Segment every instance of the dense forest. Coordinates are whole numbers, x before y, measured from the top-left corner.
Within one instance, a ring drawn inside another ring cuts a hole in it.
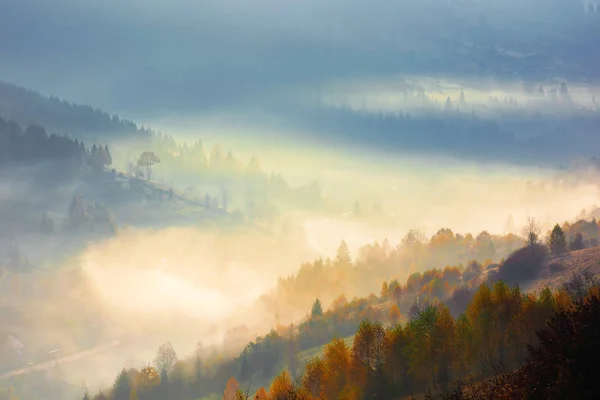
[[[139,127],[134,123],[86,105],[76,105],[55,97],[44,97],[37,92],[2,81],[0,81],[0,116],[10,119],[23,126],[34,125],[41,125],[52,131],[80,139],[96,141],[100,136],[104,142],[127,138],[134,139],[150,139],[151,131]]]
[[[6,121],[0,117],[0,165],[4,172],[13,173],[20,168],[27,170],[28,178],[39,183],[45,183],[49,185],[70,180],[76,177],[86,167],[93,170],[101,170],[112,163],[109,146],[98,146],[94,144],[91,148],[86,147],[84,143],[79,140],[53,134],[48,134],[44,128],[38,125],[31,125],[24,129],[14,121]]]

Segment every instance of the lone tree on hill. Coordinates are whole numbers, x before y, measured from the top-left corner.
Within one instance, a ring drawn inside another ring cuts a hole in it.
[[[535,219],[530,217],[527,222],[522,232],[526,242],[527,246],[531,248],[532,252],[534,251],[535,245],[539,242],[541,230],[539,223]]]
[[[566,238],[564,232],[558,224],[556,224],[553,229],[550,235],[549,244],[550,249],[553,254],[557,255],[563,253],[567,251],[567,243]]]
[[[137,160],[137,166],[141,168],[146,168],[147,175],[147,179],[150,180],[152,170],[152,166],[160,163],[160,158],[154,153],[150,151],[146,151],[139,156]]]

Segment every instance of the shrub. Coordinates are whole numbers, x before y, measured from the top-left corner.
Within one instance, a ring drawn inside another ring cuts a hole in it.
[[[569,245],[570,252],[571,251],[575,251],[584,249],[586,247],[585,246],[582,233],[578,233],[570,240]]]
[[[509,284],[517,284],[521,282],[528,282],[538,277],[541,271],[547,255],[547,247],[540,244],[535,244],[531,246],[524,247],[510,254],[504,262],[500,266],[498,272],[498,278]]]
[[[574,300],[581,300],[588,292],[592,287],[600,285],[600,282],[593,273],[589,272],[587,269],[583,271],[574,272],[570,279],[562,284],[562,289]]]
[[[566,268],[564,264],[560,262],[555,262],[557,261],[550,263],[549,268],[549,270],[551,274],[555,274],[563,272]]]

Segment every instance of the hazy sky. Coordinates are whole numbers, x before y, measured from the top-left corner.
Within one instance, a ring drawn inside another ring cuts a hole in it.
[[[73,101],[91,104],[145,123],[149,119],[182,115],[246,119],[256,124],[272,118],[289,127],[309,119],[312,125],[302,127],[322,134],[331,129],[331,117],[344,129],[355,126],[348,116],[322,115],[313,111],[323,109],[322,99],[332,88],[349,87],[376,79],[384,82],[418,74],[475,85],[492,82],[498,85],[524,81],[545,82],[554,78],[595,80],[600,69],[593,48],[599,29],[600,14],[589,15],[579,0],[485,0],[376,0],[368,2],[353,0],[309,0],[305,1],[159,0],[3,0],[0,5],[0,78]],[[371,132],[362,127],[355,135],[364,141]],[[425,143],[425,147],[444,147],[444,143]],[[480,152],[476,147],[466,152]]]

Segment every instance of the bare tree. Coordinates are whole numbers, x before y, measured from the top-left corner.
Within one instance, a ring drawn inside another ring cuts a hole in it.
[[[533,251],[535,246],[540,240],[541,231],[541,227],[535,218],[529,217],[526,224],[523,229],[522,233],[525,238],[526,243],[529,248]]]
[[[160,159],[157,155],[150,151],[146,151],[139,156],[137,160],[137,166],[141,168],[146,168],[147,174],[147,179],[150,180],[153,165],[160,163]]]
[[[167,342],[159,347],[156,357],[154,361],[155,367],[162,373],[168,372],[173,366],[177,361],[177,356],[175,351],[171,343]]]

